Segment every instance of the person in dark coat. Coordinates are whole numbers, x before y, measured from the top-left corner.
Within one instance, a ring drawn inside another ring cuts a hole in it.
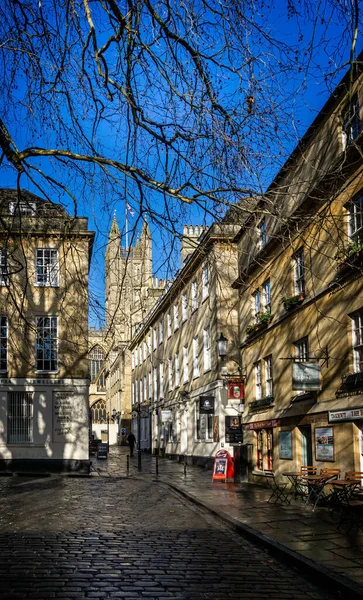
[[[130,455],[132,458],[133,454],[134,446],[136,442],[136,439],[133,433],[132,432],[128,435],[127,440],[129,444],[130,450]]]

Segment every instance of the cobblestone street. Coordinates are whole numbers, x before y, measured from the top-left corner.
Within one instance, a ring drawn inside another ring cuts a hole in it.
[[[201,512],[161,483],[116,477],[106,478],[67,478],[55,476],[42,478],[13,476],[0,478],[1,501],[0,506],[0,564],[1,582],[0,597],[5,599],[76,598],[174,598],[196,600],[286,598],[334,598],[333,592],[323,592],[262,550],[222,526],[210,516]]]

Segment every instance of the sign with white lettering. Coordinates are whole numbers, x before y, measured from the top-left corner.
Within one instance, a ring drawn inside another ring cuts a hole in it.
[[[53,442],[58,442],[63,443],[70,442],[74,443],[79,438],[81,430],[87,425],[88,414],[86,405],[83,397],[74,393],[66,391],[62,392],[53,392]]]
[[[312,391],[321,389],[321,380],[320,375],[321,369],[320,364],[316,363],[300,362],[293,362],[292,390],[307,390]]]
[[[352,409],[333,411],[329,411],[329,422],[346,421],[351,421],[356,420],[363,419],[363,408],[356,408]]]

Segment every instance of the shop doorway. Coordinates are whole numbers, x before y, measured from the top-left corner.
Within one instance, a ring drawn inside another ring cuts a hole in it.
[[[313,464],[312,438],[311,426],[305,426],[300,428],[301,436],[301,460],[302,460],[301,464],[305,466],[312,466]]]

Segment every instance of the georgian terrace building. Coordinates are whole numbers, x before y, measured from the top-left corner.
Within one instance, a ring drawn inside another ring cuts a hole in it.
[[[144,450],[161,451],[175,458],[186,456],[188,460],[204,464],[210,464],[217,449],[223,444],[228,448],[225,438],[225,419],[227,415],[236,416],[236,410],[227,403],[227,392],[221,373],[221,362],[217,352],[217,341],[221,333],[232,342],[236,352],[229,358],[238,359],[237,336],[237,292],[231,288],[231,283],[237,276],[237,249],[233,239],[238,229],[235,225],[224,223],[215,225],[201,233],[198,227],[185,230],[182,246],[184,265],[135,334],[129,347],[132,354],[132,385],[133,431],[137,437],[137,421],[140,414],[141,445]]]
[[[24,468],[54,470],[89,470],[88,340],[88,276],[94,233],[88,230],[88,218],[70,217],[62,206],[50,203],[26,191],[2,189],[0,193],[0,408],[0,467],[20,470]]]
[[[288,471],[297,471],[303,465],[340,468],[343,475],[348,470],[363,471],[362,449],[363,445],[363,208],[362,132],[363,104],[361,63],[354,64],[354,82],[351,88],[349,72],[326,104],[268,190],[256,216],[248,221],[237,236],[239,257],[239,277],[234,286],[239,292],[239,341],[247,380],[244,417],[244,442],[253,446],[252,476],[263,474],[265,470],[272,469],[280,475]]]

